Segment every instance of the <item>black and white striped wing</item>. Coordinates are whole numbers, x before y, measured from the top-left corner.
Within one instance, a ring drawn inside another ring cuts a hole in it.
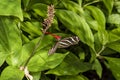
[[[63,39],[59,41],[50,49],[48,53],[49,55],[54,53],[55,52],[57,48],[66,48],[72,45],[74,45],[78,44],[79,40],[80,39],[76,36],[72,36],[74,37],[68,37]]]
[[[59,41],[58,44],[58,48],[66,48],[72,45],[74,45],[78,44],[79,40],[80,39],[76,36],[71,37],[65,38]]]
[[[58,46],[58,42],[48,51],[48,55],[50,55],[54,53],[55,53],[56,49],[57,51]]]

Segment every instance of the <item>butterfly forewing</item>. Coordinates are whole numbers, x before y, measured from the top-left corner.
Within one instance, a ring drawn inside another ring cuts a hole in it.
[[[79,40],[80,39],[76,36],[71,37],[65,38],[63,39],[58,42],[59,46],[58,44],[58,48],[66,48],[72,45],[74,45],[78,44]]]
[[[80,39],[76,36],[72,36],[74,37],[69,37],[62,39],[55,44],[49,51],[48,53],[49,55],[54,53],[55,52],[57,48],[66,48],[72,45],[74,45],[78,44],[79,40]]]

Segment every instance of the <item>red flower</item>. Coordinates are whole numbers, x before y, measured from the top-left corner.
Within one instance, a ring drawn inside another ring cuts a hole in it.
[[[49,34],[54,37],[57,41],[61,40],[61,36],[55,34],[49,33],[51,32],[47,32],[44,34]]]

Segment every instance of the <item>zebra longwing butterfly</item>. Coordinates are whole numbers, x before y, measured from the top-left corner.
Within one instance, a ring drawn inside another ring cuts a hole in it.
[[[54,53],[55,52],[57,48],[66,48],[72,45],[74,45],[78,44],[79,40],[80,39],[76,36],[72,36],[74,37],[70,37],[64,38],[60,40],[50,49],[48,53],[49,55]]]

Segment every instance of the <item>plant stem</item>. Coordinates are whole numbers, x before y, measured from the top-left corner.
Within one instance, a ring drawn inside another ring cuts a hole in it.
[[[96,55],[97,57],[100,56],[101,53],[105,48],[104,44],[101,49]]]
[[[41,44],[41,42],[43,39],[45,34],[48,29],[45,29],[39,40],[36,44],[31,53],[31,54],[24,65],[24,69],[26,67],[30,60],[34,55],[36,50],[38,49]]]
[[[39,40],[36,44],[31,53],[31,54],[24,65],[24,67],[26,67],[32,57],[34,56],[35,52],[41,44],[42,39],[43,39],[45,34],[43,33]]]

